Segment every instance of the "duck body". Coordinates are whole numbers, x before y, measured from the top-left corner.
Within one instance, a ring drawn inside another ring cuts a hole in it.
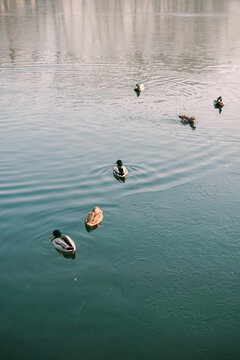
[[[194,118],[196,117],[188,117],[185,115],[179,115],[180,120],[181,118],[182,123],[189,124],[193,125],[196,119]]]
[[[224,102],[221,96],[219,96],[215,101],[214,99],[214,103],[213,101],[214,106],[218,108],[222,108],[224,106]]]
[[[54,230],[52,235],[51,238],[53,238],[52,241],[53,246],[60,252],[65,253],[69,253],[71,254],[75,253],[76,250],[76,246],[74,242],[68,235],[64,235],[58,230]]]
[[[88,213],[85,219],[85,225],[88,227],[93,227],[100,226],[101,223],[103,219],[103,211],[97,206],[95,206],[92,211]]]
[[[117,177],[122,178],[126,178],[127,174],[128,174],[128,170],[127,169],[123,164],[121,160],[118,160],[115,164],[117,165],[113,167],[113,174]]]
[[[142,84],[138,85],[140,84],[136,84],[135,89],[133,89],[137,92],[139,92],[139,93],[144,91],[144,85]]]

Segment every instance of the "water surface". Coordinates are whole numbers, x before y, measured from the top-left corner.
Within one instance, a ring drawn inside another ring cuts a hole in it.
[[[239,285],[239,191],[239,141],[240,125],[238,112],[240,85],[239,2],[234,0],[170,1],[102,1],[62,1],[8,0],[0,2],[0,153],[0,196],[1,230],[0,251],[1,273],[1,358],[22,357],[40,359],[119,359],[239,359],[240,351],[238,343],[240,294]],[[71,236],[77,244],[76,260],[62,258],[52,246],[48,238],[56,227]],[[104,210],[103,227],[90,233],[84,228],[84,217],[97,204]],[[112,175],[113,162],[121,158],[129,171],[126,183],[120,183]],[[179,113],[197,117],[195,130],[179,121]],[[213,107],[213,100],[221,95],[226,102],[221,113]],[[137,97],[133,90],[137,82],[145,84],[145,92]]]

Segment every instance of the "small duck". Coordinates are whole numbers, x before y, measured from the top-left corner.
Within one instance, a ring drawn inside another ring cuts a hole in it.
[[[188,117],[185,115],[179,115],[180,120],[181,118],[182,123],[187,124],[193,125],[196,119],[194,118],[196,117]]]
[[[53,231],[53,233],[50,238],[52,238],[52,240],[51,240],[53,245],[59,252],[64,253],[68,253],[72,254],[75,253],[76,249],[76,246],[73,240],[67,235],[63,235],[60,230],[57,229]]]
[[[195,119],[196,121],[195,117],[188,117],[185,115],[179,115],[179,117],[181,120],[182,124],[187,125],[185,124],[189,124],[191,128],[195,130],[196,129],[195,124]]]
[[[142,84],[138,85],[140,84],[136,84],[135,89],[134,87],[134,91],[138,93],[139,94],[144,91],[144,85]]]
[[[88,213],[85,219],[85,223],[86,227],[99,227],[103,219],[103,211],[97,206],[95,206],[92,211]]]
[[[224,102],[221,96],[219,96],[216,100],[215,99],[213,103],[216,108],[222,108],[224,106]]]
[[[128,174],[128,170],[126,168],[123,164],[121,160],[117,160],[117,162],[115,164],[118,166],[114,166],[113,170],[113,174],[117,177],[122,178],[126,178],[127,174]]]

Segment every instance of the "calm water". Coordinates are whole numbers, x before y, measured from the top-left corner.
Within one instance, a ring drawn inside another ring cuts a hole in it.
[[[232,0],[140,0],[68,0],[0,0],[0,221],[1,359],[24,359],[142,360],[159,360],[233,360],[240,358],[239,334],[240,330],[240,243],[239,232],[240,179],[239,140],[240,129],[239,108],[240,78],[240,2]],[[64,259],[52,246],[48,238],[56,227],[71,236],[77,244],[76,260]],[[94,205],[99,205],[104,211],[103,227],[90,233],[85,231],[84,218]],[[130,173],[124,184],[112,177],[112,165],[118,159],[122,159]],[[184,114],[197,117],[195,130],[180,123],[177,115]],[[220,95],[226,100],[222,113],[213,107],[213,100]],[[145,92],[138,98],[132,89],[137,82],[145,84]]]

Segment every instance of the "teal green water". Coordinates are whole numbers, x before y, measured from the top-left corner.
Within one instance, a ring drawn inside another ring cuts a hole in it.
[[[73,0],[69,1],[8,0],[0,2],[0,225],[0,259],[1,359],[101,359],[232,360],[239,359],[240,304],[239,269],[240,250],[239,235],[240,175],[239,146],[240,123],[239,119],[240,63],[239,19],[240,3],[234,0],[134,1]],[[77,247],[75,260],[63,258],[52,246],[48,236],[57,228],[72,237]],[[84,217],[97,204],[104,210],[103,226],[90,233],[85,230]],[[126,182],[121,184],[112,176],[112,166],[117,159],[122,159],[129,172]],[[178,114],[196,115],[196,129],[180,124]],[[226,102],[221,114],[213,106],[213,100],[221,95]],[[132,89],[137,82],[145,84],[145,92],[138,98]]]

